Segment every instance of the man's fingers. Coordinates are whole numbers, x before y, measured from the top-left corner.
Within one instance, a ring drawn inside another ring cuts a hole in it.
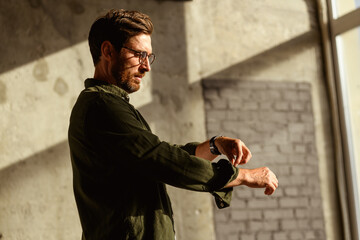
[[[272,184],[268,184],[265,189],[264,193],[267,195],[270,195],[274,193],[276,189],[277,188],[275,184],[271,183]]]
[[[244,154],[243,155],[242,142],[240,140],[236,140],[238,141],[234,142],[233,151],[234,155],[236,155],[235,164],[236,167],[240,163],[242,159]]]

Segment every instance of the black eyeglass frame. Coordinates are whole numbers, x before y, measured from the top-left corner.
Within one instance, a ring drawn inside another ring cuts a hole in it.
[[[155,61],[156,57],[154,53],[149,54],[145,51],[138,51],[125,46],[122,46],[122,48],[124,48],[134,52],[139,55],[139,64],[143,64],[146,58],[150,59],[149,60],[149,63],[150,65]]]

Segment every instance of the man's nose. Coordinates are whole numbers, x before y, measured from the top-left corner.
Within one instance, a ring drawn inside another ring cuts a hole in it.
[[[147,56],[140,65],[141,68],[148,72],[151,70],[150,61],[149,63],[149,59]]]

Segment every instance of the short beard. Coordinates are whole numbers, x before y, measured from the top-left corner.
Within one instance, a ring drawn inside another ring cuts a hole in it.
[[[130,94],[139,90],[139,86],[135,84],[132,84],[130,75],[126,75],[121,69],[121,67],[119,68],[112,69],[112,75],[114,78],[116,82],[116,85]]]

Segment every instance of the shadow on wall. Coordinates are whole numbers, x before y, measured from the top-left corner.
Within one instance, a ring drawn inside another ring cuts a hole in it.
[[[70,48],[76,44],[86,41],[91,23],[108,9],[115,8],[133,9],[149,14],[155,26],[155,31],[152,37],[154,51],[158,57],[151,73],[153,94],[158,101],[142,107],[140,111],[144,112],[149,123],[157,121],[155,124],[163,127],[160,135],[181,138],[182,134],[172,134],[176,129],[182,129],[181,122],[171,120],[180,119],[178,113],[182,112],[182,119],[189,119],[184,104],[190,105],[187,94],[201,96],[197,91],[201,90],[200,85],[193,91],[188,92],[187,65],[184,14],[184,3],[180,2],[115,0],[99,1],[71,0],[58,2],[35,0],[29,0],[20,2],[4,1],[0,2],[0,34],[2,38],[0,62],[0,74],[11,70],[20,71],[23,65],[33,62],[65,49]],[[0,227],[0,231],[4,238],[30,239],[77,239],[80,235],[79,222],[72,190],[72,176],[67,142],[64,138],[64,141],[41,152],[34,153],[26,159],[18,159],[18,162],[0,170]],[[4,78],[0,83],[0,103],[6,102],[6,91],[10,86]],[[16,88],[22,81],[15,81],[11,86]],[[182,219],[176,219],[180,229]],[[74,71],[74,80],[80,75]],[[81,66],[83,61],[79,57],[78,61]],[[30,150],[32,146],[22,146]],[[174,80],[178,86],[174,88]],[[59,121],[64,121],[68,122],[68,118]],[[181,228],[177,234],[181,235]],[[159,108],[158,103],[164,106]]]
[[[242,62],[238,63],[223,70],[212,75],[207,77],[207,79],[218,79],[222,78],[233,79],[249,79],[257,75],[263,71],[267,69],[275,66],[279,66],[282,62],[290,61],[294,56],[314,47],[314,45],[319,43],[320,40],[318,31],[312,30],[305,33],[266,51],[260,53]],[[286,77],[286,72],[283,72],[282,78]],[[297,66],[293,65],[295,72]]]
[[[175,115],[182,110],[184,101],[188,90],[186,46],[183,2],[154,0],[150,1],[135,1],[125,0],[120,2],[115,0],[100,1],[71,0],[58,2],[35,0],[29,0],[18,3],[4,1],[0,3],[0,33],[3,42],[0,46],[0,74],[20,67],[25,64],[35,61],[64,49],[70,48],[74,45],[87,40],[88,32],[91,24],[96,18],[112,8],[138,10],[149,15],[154,23],[155,30],[152,36],[153,49],[158,57],[151,73],[152,79],[152,94],[159,100],[158,104],[166,104],[171,103],[171,108],[175,110]],[[40,73],[35,76],[41,82],[44,74],[49,72],[50,67],[42,60],[34,67],[34,73]],[[6,92],[9,87],[4,78],[0,83],[0,104],[6,102]],[[58,90],[58,94],[63,94],[65,85],[63,83]],[[83,61],[79,57],[78,64],[82,65]],[[74,73],[74,79],[78,78],[79,73]],[[150,105],[144,108],[153,108],[153,104]],[[175,81],[177,86],[173,87]]]
[[[240,78],[248,80],[269,68],[276,66],[277,68],[282,63],[289,61],[297,55],[319,44],[320,38],[317,14],[317,10],[316,3],[311,0],[304,0],[305,5],[306,3],[309,18],[310,30],[294,38],[275,46],[268,50],[260,53],[243,61],[228,67],[210,76],[207,76],[206,79],[218,79],[222,78],[229,79],[238,79]],[[269,76],[267,76],[265,80],[269,80]],[[293,66],[295,71],[297,66]]]

